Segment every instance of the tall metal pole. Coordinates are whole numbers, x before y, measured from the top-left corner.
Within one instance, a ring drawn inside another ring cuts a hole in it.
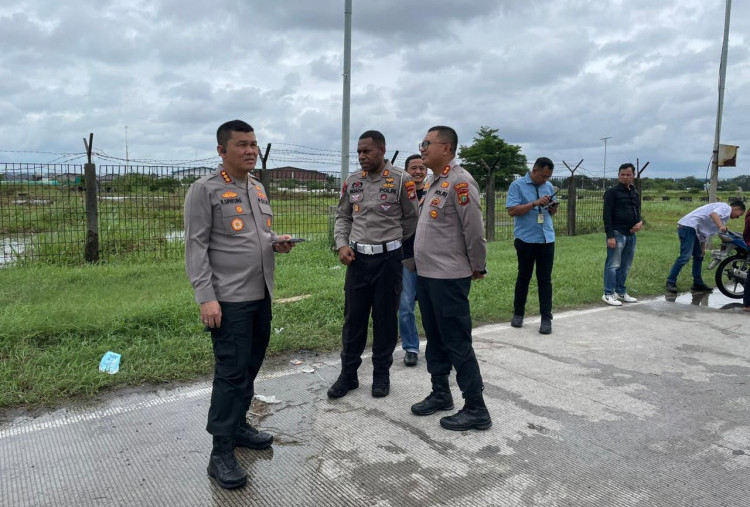
[[[128,139],[128,127],[126,124],[125,129],[125,152],[126,168],[128,168],[129,164],[129,160]]]
[[[711,173],[709,193],[709,202],[714,202],[717,200],[718,172],[718,156],[723,109],[726,69],[727,63],[728,43],[731,7],[731,0],[726,0],[724,31],[723,41],[720,65],[719,84],[719,92],[716,123],[715,134],[711,167]]]
[[[352,0],[345,0],[345,29],[344,52],[343,94],[342,121],[341,162],[341,185],[343,185],[349,173],[349,145],[350,123],[350,96],[351,74],[351,34]]]
[[[605,190],[606,178],[606,171],[607,149],[607,143],[608,139],[612,138],[612,136],[609,136],[599,139],[604,141],[604,162],[603,173],[602,190]]]

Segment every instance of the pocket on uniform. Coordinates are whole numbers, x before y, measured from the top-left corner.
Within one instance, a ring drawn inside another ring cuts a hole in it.
[[[237,346],[234,341],[230,323],[222,321],[222,326],[226,326],[224,329],[220,328],[212,333],[213,343],[213,348],[215,359],[215,364],[218,371],[224,369],[228,371],[221,371],[218,373],[226,375],[230,374],[236,366],[238,357]]]
[[[260,211],[265,215],[273,216],[272,208],[271,208],[270,204],[259,202]]]
[[[387,199],[381,200],[376,204],[374,206],[377,214],[385,216],[396,216],[400,214],[400,203],[396,200],[395,196],[391,196],[389,195]]]
[[[249,215],[247,213],[246,204],[242,202],[221,204],[221,212],[226,232],[229,234],[237,234],[243,232],[248,226]]]

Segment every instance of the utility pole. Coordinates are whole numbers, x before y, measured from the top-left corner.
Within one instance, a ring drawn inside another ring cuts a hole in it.
[[[125,155],[126,163],[126,169],[127,169],[129,165],[129,161],[128,140],[128,127],[126,124],[125,129],[125,147],[126,151]]]
[[[604,162],[603,175],[602,188],[603,192],[605,190],[606,178],[606,171],[607,149],[607,143],[608,139],[612,138],[612,136],[610,136],[599,139],[604,141]]]
[[[349,145],[350,123],[350,99],[351,77],[351,52],[352,0],[345,0],[345,29],[344,52],[343,94],[342,121],[341,162],[341,185],[343,185],[349,173]]]
[[[718,199],[716,197],[718,182],[718,157],[723,109],[725,82],[727,62],[728,44],[729,31],[731,8],[731,0],[726,0],[724,33],[720,64],[719,87],[717,115],[711,169],[711,174],[709,192],[709,202],[714,202]]]

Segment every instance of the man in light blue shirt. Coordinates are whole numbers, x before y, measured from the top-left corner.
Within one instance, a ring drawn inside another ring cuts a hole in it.
[[[553,264],[555,235],[551,218],[557,211],[558,202],[554,198],[554,188],[548,181],[552,175],[554,163],[548,157],[541,157],[536,160],[532,169],[526,176],[515,181],[510,185],[507,196],[506,208],[510,216],[514,217],[514,242],[518,259],[518,273],[515,286],[514,307],[514,314],[511,321],[511,326],[520,328],[523,324],[529,284],[535,265],[541,318],[540,334],[551,334],[552,306],[552,290],[551,275]]]

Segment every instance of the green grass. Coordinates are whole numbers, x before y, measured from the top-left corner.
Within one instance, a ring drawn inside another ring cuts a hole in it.
[[[86,399],[108,388],[202,378],[212,372],[213,359],[209,335],[203,331],[182,260],[132,261],[77,267],[33,265],[0,269],[0,408],[20,406],[56,406],[71,398]],[[345,271],[323,240],[300,243],[290,255],[277,255],[276,299],[308,294],[313,296],[295,303],[275,304],[270,355],[303,350],[335,350],[339,347],[343,310],[343,287]],[[553,274],[554,312],[598,303],[602,293],[602,271],[606,253],[603,233],[573,237],[558,236]],[[663,293],[664,279],[679,250],[674,221],[683,214],[682,208],[647,213],[648,228],[639,234],[636,257],[628,282],[629,293],[639,298]],[[487,279],[474,283],[471,294],[474,324],[508,321],[510,317],[516,271],[516,254],[510,239],[489,244]],[[97,367],[102,356],[108,349],[123,354],[120,372],[114,376],[99,373]],[[527,308],[530,315],[538,312],[536,285],[533,278]],[[689,269],[685,269],[679,283],[689,285]],[[734,219],[729,226],[739,231],[743,223]]]

